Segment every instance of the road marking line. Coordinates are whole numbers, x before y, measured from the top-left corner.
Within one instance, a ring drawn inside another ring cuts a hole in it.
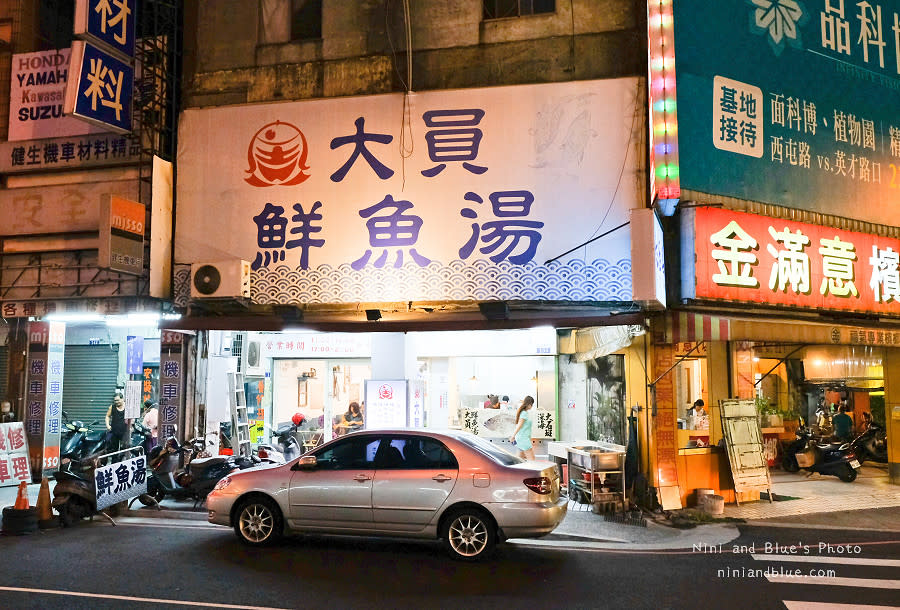
[[[792,576],[775,574],[765,576],[769,582],[776,583],[801,584],[809,584],[850,587],[861,587],[879,589],[900,589],[900,580],[852,578],[829,577],[829,578],[805,575]]]
[[[897,606],[891,606],[848,604],[819,602],[797,601],[781,600],[788,610],[900,610]]]
[[[92,593],[58,590],[0,586],[0,591],[20,592],[53,595],[83,597],[160,604],[168,604],[233,609],[262,610],[291,610],[284,608],[266,607],[217,603],[213,602],[198,602],[177,600],[173,599],[150,598]]]
[[[753,560],[810,563],[840,564],[855,565],[884,566],[900,566],[900,560],[847,557],[823,556],[809,556],[766,554],[752,554]]]

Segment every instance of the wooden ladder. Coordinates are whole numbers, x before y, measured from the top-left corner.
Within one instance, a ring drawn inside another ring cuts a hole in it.
[[[230,371],[227,374],[229,389],[229,393],[231,404],[233,446],[235,450],[235,455],[249,457],[251,453],[251,444],[249,426],[249,422],[243,373]]]

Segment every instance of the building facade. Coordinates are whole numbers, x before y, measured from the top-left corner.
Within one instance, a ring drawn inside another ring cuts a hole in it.
[[[651,173],[656,201],[667,216],[667,259],[671,273],[670,313],[657,319],[654,330],[654,379],[658,379],[655,443],[656,481],[685,504],[699,487],[726,490],[727,457],[715,447],[722,435],[718,404],[729,398],[754,399],[763,419],[769,464],[778,464],[778,438],[791,439],[798,421],[816,426],[816,410],[830,411],[846,405],[859,432],[869,416],[888,430],[890,479],[898,481],[897,333],[900,313],[897,290],[897,185],[893,177],[900,151],[896,115],[900,43],[888,24],[896,22],[896,7],[887,3],[848,5],[796,3],[796,10],[780,12],[735,1],[715,4],[681,0],[675,3],[650,2]],[[705,400],[710,412],[700,429],[690,430],[688,409],[697,398]]]
[[[646,6],[631,2],[494,2],[339,3],[278,1],[195,2],[186,9],[184,110],[180,122],[175,242],[176,302],[189,313],[177,327],[206,331],[212,355],[234,359],[237,369],[245,365],[234,349],[256,344],[259,356],[244,372],[259,401],[261,430],[287,420],[295,410],[320,423],[326,437],[350,400],[366,401],[365,381],[404,380],[424,393],[421,421],[411,406],[392,423],[475,429],[500,441],[510,422],[480,412],[489,395],[507,396],[511,411],[525,395],[534,395],[547,423],[537,438],[627,440],[626,418],[633,405],[648,413],[642,365],[647,341],[645,312],[663,307],[662,229],[648,205],[646,170]],[[228,416],[209,406],[210,421]]]

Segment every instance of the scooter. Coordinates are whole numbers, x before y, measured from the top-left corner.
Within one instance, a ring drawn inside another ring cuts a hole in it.
[[[60,452],[61,466],[73,461],[81,460],[104,451],[106,440],[106,430],[94,428],[104,423],[99,420],[92,422],[89,426],[85,426],[80,420],[68,421],[68,417],[64,414],[63,426],[65,433],[61,440]]]
[[[96,458],[70,460],[59,469],[54,475],[56,482],[53,491],[53,499],[51,505],[59,514],[61,523],[65,527],[71,526],[86,517],[91,517],[97,513],[94,474],[97,463]]]
[[[187,447],[179,444],[175,438],[171,437],[162,445],[154,448],[149,457],[148,494],[159,502],[168,496],[178,499],[190,498],[195,500],[195,506],[203,501],[219,480],[240,467],[234,460],[226,456],[198,457],[198,446],[192,442]],[[181,454],[190,454],[184,469],[178,469]],[[203,447],[203,439],[199,439],[199,449]]]
[[[145,454],[149,454],[149,447],[152,436],[151,430],[148,426],[144,425],[142,421],[138,420],[133,420],[131,432],[131,446],[134,447],[140,446],[144,448]]]
[[[869,413],[864,413],[866,428],[863,432],[856,436],[850,443],[850,447],[857,456],[860,463],[867,461],[872,461],[882,463],[888,463],[886,433],[884,429],[873,421]]]
[[[801,429],[797,431],[797,439],[785,447],[782,466],[786,472],[796,472],[802,468],[809,471],[834,476],[845,482],[853,482],[857,477],[857,472],[861,465],[856,455],[850,447],[850,443],[821,443],[813,439],[812,433],[805,429]]]
[[[63,410],[62,415],[63,429],[60,441],[60,455],[63,459],[68,458],[79,457],[79,447],[89,429],[83,422],[79,420],[71,421],[66,411]]]
[[[295,436],[298,427],[298,423],[283,423],[278,426],[272,438],[272,442],[276,450],[282,455],[285,462],[291,461],[303,453]]]

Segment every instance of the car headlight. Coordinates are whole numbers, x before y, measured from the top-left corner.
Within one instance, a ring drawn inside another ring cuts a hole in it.
[[[218,481],[214,487],[213,491],[221,490],[229,486],[231,482],[231,477],[227,476]]]

